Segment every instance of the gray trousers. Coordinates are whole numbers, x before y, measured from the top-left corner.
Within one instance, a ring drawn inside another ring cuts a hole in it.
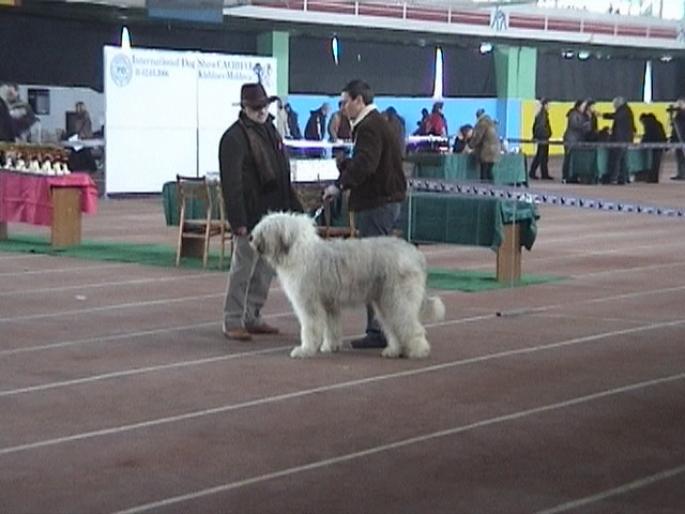
[[[369,237],[389,235],[395,227],[399,218],[401,210],[401,202],[389,203],[377,208],[358,212],[355,212],[355,225],[359,232],[360,237]],[[374,316],[373,308],[367,304],[367,324],[366,331],[367,335],[374,337],[382,337],[380,325]]]
[[[229,271],[227,289],[224,307],[224,325],[227,330],[243,327],[259,325],[261,323],[260,312],[267,298],[269,287],[274,277],[275,273],[265,260],[257,255],[249,244],[247,236],[233,236],[234,248]]]

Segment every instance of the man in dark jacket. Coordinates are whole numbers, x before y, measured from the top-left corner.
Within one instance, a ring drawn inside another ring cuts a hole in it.
[[[548,164],[549,158],[549,144],[548,142],[552,135],[551,125],[550,125],[548,108],[549,102],[544,98],[540,100],[540,106],[539,111],[535,118],[533,126],[533,137],[537,142],[537,151],[531,166],[529,176],[533,179],[537,179],[536,173],[539,166],[541,170],[541,179],[552,180],[552,178],[549,174]]]
[[[306,140],[313,140],[320,141],[324,139],[326,132],[326,120],[329,109],[329,105],[325,103],[317,109],[310,112],[310,116],[306,124],[304,135]]]
[[[633,143],[636,130],[634,118],[632,110],[623,97],[617,97],[612,101],[616,112],[612,113],[604,113],[603,118],[613,120],[611,132],[611,142],[616,143]],[[609,155],[609,173],[602,178],[602,182],[606,184],[611,183],[615,183],[622,185],[628,183],[628,174],[626,160],[627,146],[611,148]]]
[[[676,143],[685,143],[685,98],[679,98],[671,112],[675,113],[671,121],[672,125],[671,142]],[[685,150],[681,148],[675,150],[676,161],[677,165],[677,174],[670,179],[675,180],[685,180]]]
[[[274,273],[270,266],[251,249],[247,235],[267,212],[292,210],[302,212],[302,207],[291,185],[289,162],[285,146],[273,123],[267,106],[278,97],[268,97],[262,85],[257,82],[242,85],[241,92],[241,111],[238,119],[221,137],[219,152],[221,181],[227,217],[233,233],[234,251],[232,256],[225,302],[223,332],[228,339],[250,341],[253,334],[273,334],[279,331],[262,321],[260,311],[265,302]]]
[[[642,113],[639,118],[643,126],[644,130],[642,139],[642,143],[665,143],[667,140],[665,130],[663,125],[656,117],[653,113]],[[647,181],[653,183],[658,183],[662,157],[663,149],[655,148],[650,150],[652,157],[651,167],[647,177]]]
[[[390,235],[399,218],[401,205],[406,196],[407,184],[403,170],[400,144],[397,136],[385,118],[373,103],[374,95],[369,85],[361,80],[353,80],[346,85],[342,92],[343,109],[351,121],[354,146],[352,158],[339,161],[341,188],[350,190],[349,207],[355,214],[355,223],[361,237]],[[373,314],[372,306],[367,306],[367,322],[366,337],[351,342],[354,348],[381,348],[387,345],[379,325]]]

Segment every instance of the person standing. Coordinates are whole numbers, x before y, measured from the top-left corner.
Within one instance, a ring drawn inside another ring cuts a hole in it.
[[[680,97],[671,112],[675,112],[675,116],[672,119],[672,125],[671,142],[676,143],[685,143],[685,97]],[[670,179],[674,180],[685,180],[685,148],[680,148],[675,150],[677,169],[677,174]]]
[[[540,101],[539,110],[534,121],[532,130],[533,134],[533,138],[537,143],[537,151],[531,166],[529,176],[533,179],[538,179],[536,174],[538,167],[540,167],[542,179],[553,180],[549,173],[548,163],[549,161],[549,140],[552,136],[552,132],[549,117],[549,101],[543,97]]]
[[[286,139],[291,139],[290,131],[288,124],[288,114],[285,109],[284,105],[281,99],[279,97],[276,101],[277,105],[276,124],[276,129],[281,137],[281,138]]]
[[[342,91],[343,109],[351,121],[354,146],[352,157],[338,161],[340,173],[339,182],[342,188],[350,190],[349,209],[355,213],[355,221],[360,237],[369,237],[390,235],[400,216],[401,205],[406,196],[407,183],[403,170],[400,144],[397,136],[390,125],[374,104],[374,94],[368,83],[357,79],[348,83]],[[352,348],[382,348],[386,346],[386,340],[375,317],[371,306],[367,306],[367,321],[366,334],[363,338],[352,341]]]
[[[493,181],[493,168],[495,163],[499,161],[501,153],[501,145],[494,121],[486,114],[484,109],[478,109],[476,113],[477,122],[474,128],[472,136],[468,144],[473,150],[480,164],[480,179],[483,181]]]
[[[623,97],[616,97],[613,101],[614,113],[607,113],[603,114],[603,118],[613,120],[611,132],[611,142],[616,143],[633,143],[636,130],[634,118],[632,110]],[[615,183],[622,186],[628,182],[628,175],[626,159],[627,151],[627,146],[612,147],[609,154],[609,172],[602,179],[603,184]]]
[[[643,126],[643,132],[642,143],[665,143],[667,140],[665,130],[663,125],[656,117],[653,113],[644,113],[640,115],[639,119]],[[647,178],[647,182],[654,183],[659,183],[659,178],[663,149],[659,148],[655,148],[646,151],[651,152],[651,166]]]
[[[306,124],[305,129],[304,136],[306,140],[321,141],[323,140],[326,133],[326,120],[329,109],[329,104],[323,103],[319,108],[310,112],[310,116]]]
[[[447,137],[448,133],[447,122],[443,112],[444,106],[444,102],[435,102],[432,108],[432,111],[428,118],[425,131],[426,135],[431,135],[441,137]]]
[[[221,138],[219,152],[221,182],[227,218],[233,232],[234,250],[230,267],[224,309],[223,333],[229,340],[250,341],[253,334],[278,334],[278,329],[267,324],[261,319],[261,310],[267,298],[269,287],[275,272],[249,245],[248,234],[268,211],[304,211],[291,185],[289,162],[285,146],[273,123],[273,118],[268,111],[268,105],[278,97],[268,96],[261,83],[247,83],[242,85],[240,102],[241,110],[237,121],[228,128]]]
[[[300,130],[298,118],[298,114],[292,109],[292,107],[289,102],[284,105],[284,109],[287,115],[287,119],[288,131],[290,135],[291,139],[299,140],[303,138]]]
[[[344,113],[342,109],[342,102],[339,102],[339,109],[332,115],[328,125],[328,133],[330,142],[334,142],[342,140],[347,141],[351,139],[351,128],[350,121]]]
[[[402,157],[404,158],[406,151],[406,132],[405,121],[403,117],[399,115],[397,111],[394,107],[390,106],[382,113],[390,125],[398,141],[400,148]]]
[[[570,176],[571,154],[573,152],[575,144],[586,141],[591,131],[591,121],[587,115],[586,110],[587,105],[586,101],[578,100],[570,110],[566,113],[567,121],[567,126],[563,136],[564,146],[564,154],[562,168],[562,181],[565,182],[569,180]]]

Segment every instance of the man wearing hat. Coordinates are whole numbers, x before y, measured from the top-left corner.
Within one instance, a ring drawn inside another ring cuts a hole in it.
[[[268,264],[251,249],[247,235],[268,211],[304,211],[291,185],[289,161],[285,146],[273,123],[273,116],[268,113],[268,105],[278,97],[267,95],[261,83],[246,83],[241,88],[241,109],[238,120],[226,130],[221,139],[219,150],[220,172],[227,217],[233,233],[234,249],[229,274],[224,310],[223,334],[230,340],[250,341],[254,334],[278,334],[278,329],[267,324],[261,319],[260,312],[266,300],[274,272]]]

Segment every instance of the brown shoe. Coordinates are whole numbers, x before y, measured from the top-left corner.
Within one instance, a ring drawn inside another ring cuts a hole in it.
[[[250,334],[279,334],[280,330],[273,326],[269,325],[265,323],[262,323],[258,325],[247,326],[246,331]]]
[[[224,335],[227,339],[232,340],[247,342],[252,340],[252,337],[248,331],[244,328],[240,327],[241,328],[229,329],[224,329],[223,332]]]

